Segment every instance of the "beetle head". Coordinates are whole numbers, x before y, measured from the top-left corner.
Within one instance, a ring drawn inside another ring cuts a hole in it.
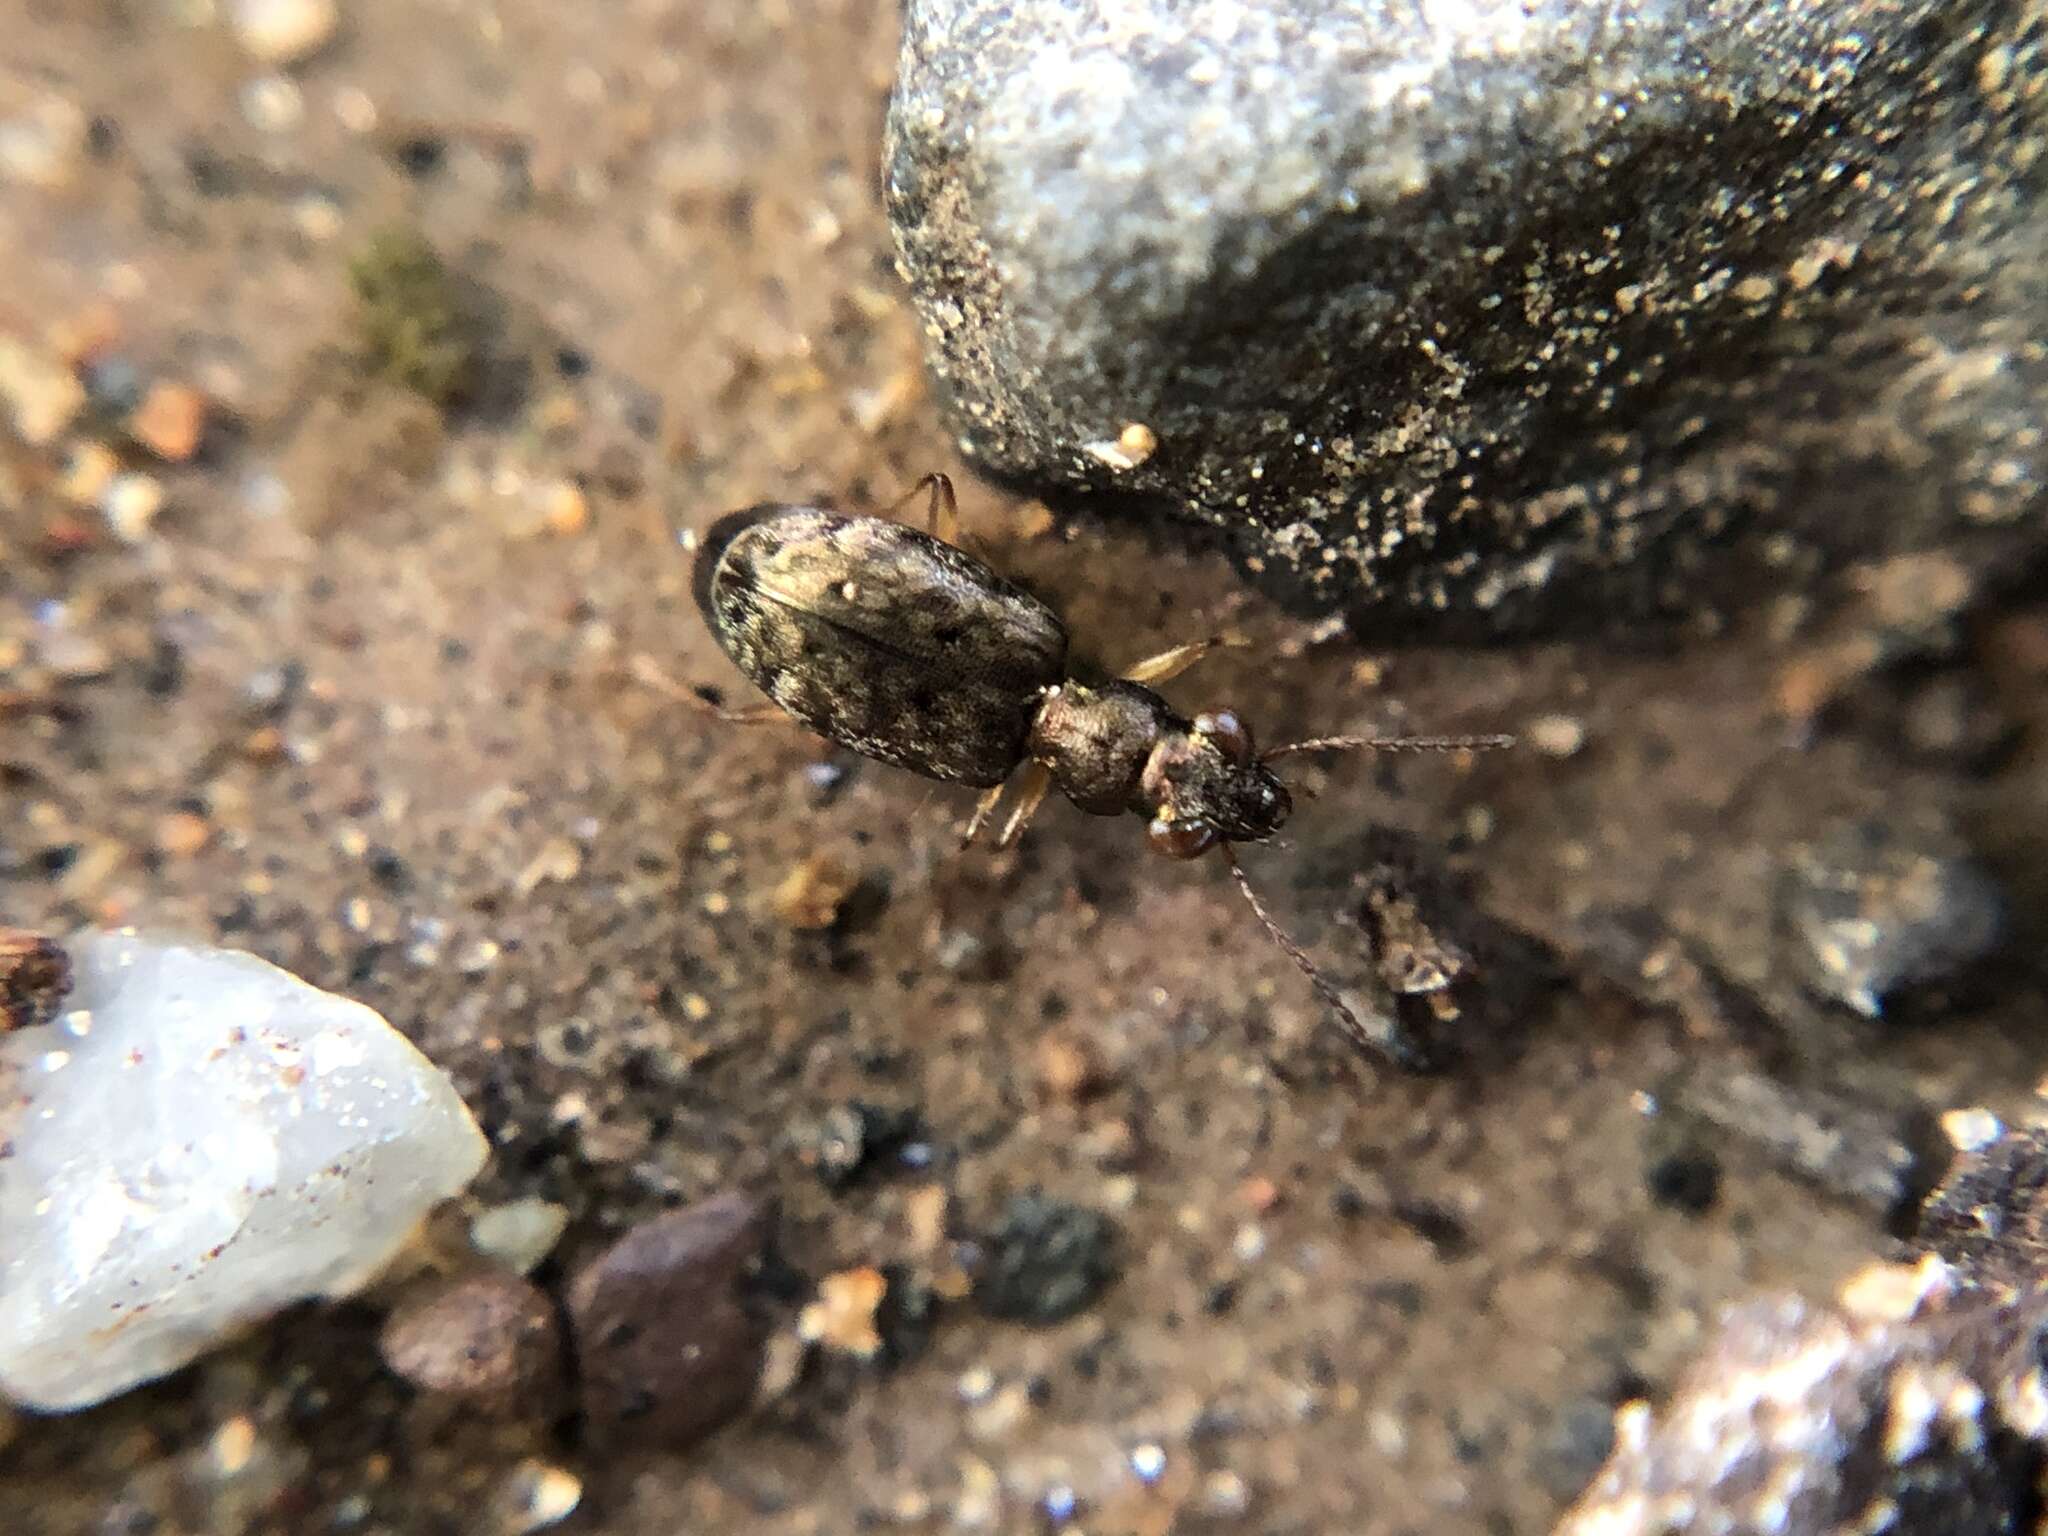
[[[1258,842],[1274,836],[1290,815],[1293,803],[1284,785],[1257,757],[1249,730],[1231,712],[1223,711],[1199,715],[1188,730],[1163,735],[1150,753],[1141,778],[1141,791],[1154,812],[1147,836],[1154,850],[1170,858],[1194,858],[1220,841]]]

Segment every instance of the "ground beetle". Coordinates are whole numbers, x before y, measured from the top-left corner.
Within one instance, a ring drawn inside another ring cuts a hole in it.
[[[792,719],[853,751],[931,778],[985,789],[964,835],[971,843],[993,814],[1013,773],[1024,771],[998,846],[1013,842],[1053,786],[1089,814],[1142,814],[1153,851],[1184,860],[1220,847],[1254,913],[1363,1047],[1373,1043],[1336,990],[1264,908],[1231,846],[1272,838],[1292,812],[1291,795],[1268,765],[1286,755],[1325,750],[1472,750],[1509,746],[1508,736],[1334,737],[1295,742],[1258,754],[1248,728],[1227,710],[1183,718],[1149,685],[1172,677],[1225,641],[1217,638],[1175,647],[1136,665],[1119,680],[1085,684],[1068,676],[1066,628],[1048,607],[957,546],[958,510],[948,478],[927,475],[899,505],[929,493],[929,534],[885,518],[843,515],[810,505],[766,504],[724,517],[707,532],[696,557],[694,592],[711,632],[732,661],[775,702],[743,710],[715,708],[641,657],[635,671],[680,699],[735,723]]]

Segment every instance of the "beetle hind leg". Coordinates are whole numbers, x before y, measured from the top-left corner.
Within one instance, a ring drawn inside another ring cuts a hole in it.
[[[640,654],[632,658],[629,669],[636,681],[669,699],[702,714],[708,715],[730,724],[762,724],[779,723],[797,727],[801,723],[777,705],[765,704],[731,708],[715,704],[668,675],[648,655]]]

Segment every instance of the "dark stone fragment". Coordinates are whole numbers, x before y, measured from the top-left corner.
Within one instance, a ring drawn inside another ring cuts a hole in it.
[[[1582,1398],[1566,1403],[1549,1425],[1538,1450],[1537,1470],[1545,1488],[1559,1498],[1569,1497],[1583,1487],[1607,1457],[1614,1443],[1612,1406],[1596,1398]]]
[[[2032,1127],[2005,1130],[1984,1146],[1962,1152],[1922,1206],[1916,1240],[1951,1263],[1974,1284],[2017,1291],[2048,1277],[2048,1129]]]
[[[1471,1250],[1471,1236],[1469,1230],[1453,1211],[1435,1202],[1415,1197],[1402,1197],[1393,1201],[1392,1212],[1397,1220],[1428,1242],[1440,1260],[1455,1260]]]
[[[1230,533],[1252,578],[1306,610],[1343,611],[1370,633],[1410,636],[1417,625],[1496,631],[1699,606],[1736,609],[1836,562],[1945,544],[2014,575],[2048,537],[2038,500],[2048,473],[2048,360],[2034,345],[2048,260],[2048,219],[2032,152],[2043,131],[2031,9],[1997,0],[1847,0],[1763,8],[1744,0],[1434,7],[1397,0],[1264,0],[1200,7],[1169,0],[909,0],[884,152],[886,204],[948,422],[972,459],[1041,493],[1094,493],[1145,519],[1189,518]]]
[[[34,932],[0,926],[0,1033],[44,1024],[54,1017],[71,987],[72,973],[68,955],[56,941]]]
[[[1694,1215],[1702,1215],[1711,1210],[1719,1195],[1720,1163],[1711,1153],[1701,1149],[1687,1148],[1673,1151],[1655,1159],[1647,1170],[1646,1181],[1652,1197],[1660,1204]]]
[[[1720,1060],[1709,1059],[1664,1086],[1657,1096],[1671,1122],[1664,1132],[1675,1145],[1685,1145],[1710,1133],[1747,1145],[1771,1167],[1867,1209],[1888,1223],[1898,1221],[1911,1211],[1939,1168],[1933,1130],[1918,1107],[1892,1107],[1867,1101],[1835,1085],[1812,1081],[1789,1081]]]
[[[1941,837],[1920,837],[1883,823],[1865,822],[1836,828],[1790,857],[1780,893],[1780,916],[1801,972],[1813,991],[1868,1017],[1881,1017],[1895,999],[1909,1002],[1922,1012],[1937,1010],[1957,994],[1972,990],[1973,971],[1994,951],[2003,937],[2005,922],[2003,892],[1989,873]]]
[[[887,1108],[863,1101],[852,1101],[829,1109],[811,1133],[805,1159],[812,1163],[822,1184],[835,1191],[846,1189],[917,1138],[921,1120],[915,1108]]]
[[[438,170],[444,162],[446,150],[442,140],[429,135],[414,135],[402,139],[393,147],[392,156],[403,172],[414,179],[424,179]]]
[[[891,1265],[883,1269],[886,1287],[875,1317],[875,1328],[883,1343],[877,1359],[885,1368],[901,1365],[923,1354],[929,1345],[938,1308],[938,1299],[930,1283],[903,1266]]]
[[[694,1442],[737,1415],[753,1397],[762,1361],[765,1331],[746,1304],[747,1281],[760,1260],[769,1220],[757,1201],[729,1193],[637,1224],[579,1272],[568,1288],[567,1305],[587,1425],[593,1436],[676,1448]]]
[[[373,879],[387,890],[402,893],[410,883],[410,873],[402,857],[389,848],[379,845],[371,848],[366,855],[366,866]]]
[[[1014,1197],[986,1241],[986,1265],[977,1281],[975,1294],[980,1307],[991,1316],[1036,1324],[1056,1323],[1085,1309],[1117,1278],[1121,1267],[1117,1255],[1118,1233],[1113,1221],[1103,1214],[1032,1192]]]
[[[561,1329],[554,1305],[536,1285],[507,1270],[487,1270],[435,1283],[405,1299],[387,1321],[379,1337],[379,1350],[388,1368],[422,1391],[459,1397],[505,1413],[551,1412],[563,1365]]]

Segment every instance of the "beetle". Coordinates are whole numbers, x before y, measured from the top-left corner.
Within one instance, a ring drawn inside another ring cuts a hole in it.
[[[959,545],[957,499],[947,476],[925,475],[892,512],[928,494],[927,531],[884,517],[846,515],[816,505],[769,503],[727,515],[704,534],[693,567],[694,596],[720,648],[773,702],[727,710],[670,681],[644,656],[635,672],[679,699],[737,724],[789,719],[858,753],[933,779],[983,789],[962,841],[970,845],[989,823],[1014,776],[1018,789],[997,846],[1013,843],[1054,787],[1085,813],[1142,815],[1153,852],[1183,861],[1220,849],[1255,916],[1363,1048],[1374,1043],[1331,983],[1269,913],[1238,860],[1233,845],[1268,841],[1287,823],[1293,799],[1270,765],[1285,756],[1328,750],[1462,751],[1507,747],[1510,736],[1325,737],[1257,751],[1250,729],[1228,709],[1182,717],[1154,688],[1228,641],[1222,636],[1171,647],[1109,681],[1085,682],[1069,675],[1067,631],[1054,611]]]

